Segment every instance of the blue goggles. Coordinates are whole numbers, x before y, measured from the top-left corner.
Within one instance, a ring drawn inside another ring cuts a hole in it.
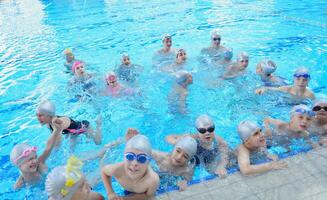
[[[309,79],[310,78],[310,74],[294,74],[293,76],[297,78],[304,77],[302,78]]]
[[[313,111],[304,109],[302,108],[298,108],[300,109],[296,109],[295,112],[298,113],[302,114],[306,114],[310,117],[314,117],[315,115],[315,113]]]
[[[141,164],[143,164],[152,159],[151,158],[151,157],[145,154],[137,154],[136,156],[136,154],[132,152],[128,152],[124,154],[124,155],[126,159],[127,160],[131,162],[132,161],[136,159],[137,162]]]

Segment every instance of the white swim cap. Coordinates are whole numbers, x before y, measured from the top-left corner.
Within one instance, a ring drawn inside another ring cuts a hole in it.
[[[211,31],[211,38],[213,38],[215,36],[220,36],[219,31],[218,29],[215,29]]]
[[[36,112],[40,114],[45,114],[50,116],[54,116],[55,114],[55,106],[51,101],[47,100],[42,102],[41,102],[38,107],[37,106]]]
[[[164,34],[162,37],[162,42],[167,38],[171,39],[172,36],[169,34]]]
[[[127,53],[123,53],[122,55],[121,53],[121,57],[122,61],[125,57],[129,57],[129,55]]]
[[[310,78],[310,73],[308,69],[304,67],[301,67],[297,69],[296,70],[293,75],[295,77],[299,77]]]
[[[36,156],[36,152],[37,148],[35,147],[33,147],[25,143],[21,143],[16,145],[15,145],[10,154],[10,160],[14,165],[18,167],[31,157]]]
[[[271,74],[276,71],[277,66],[276,65],[273,61],[269,60],[263,60],[258,64],[260,65],[262,69],[264,74],[268,75]]]
[[[248,60],[249,60],[249,55],[245,52],[240,52],[237,57],[237,61]]]
[[[309,117],[313,117],[315,114],[309,107],[303,104],[299,104],[301,105],[297,105],[292,108],[291,113],[290,111],[291,116],[295,116],[293,115],[298,114],[304,115],[305,114],[309,116]]]
[[[82,181],[83,173],[80,171],[82,163],[75,157],[73,157],[75,163],[70,163],[72,158],[72,156],[68,161],[67,165],[65,166],[59,166],[53,169],[47,176],[47,178],[45,184],[45,189],[49,198],[51,198],[55,200],[70,200],[75,193],[78,189]]]
[[[132,137],[132,138],[127,141],[126,145],[125,150],[130,149],[135,149],[141,151],[150,156],[152,151],[151,145],[147,137],[143,135],[139,134]]]
[[[231,60],[233,56],[233,49],[231,48],[227,48],[225,52],[224,51],[224,56],[225,60]]]
[[[176,82],[179,84],[181,84],[185,83],[188,77],[193,75],[190,74],[192,73],[188,73],[190,72],[183,70],[181,70],[175,73],[176,78]]]
[[[257,131],[261,129],[259,125],[255,122],[246,120],[241,122],[240,122],[238,126],[238,133],[242,141],[244,142],[248,139]]]
[[[197,129],[198,128],[202,128],[208,126],[213,126],[214,124],[214,123],[210,117],[208,115],[204,114],[205,115],[201,115],[197,118],[195,124]]]
[[[179,140],[175,146],[175,149],[178,148],[182,149],[187,155],[188,153],[188,155],[190,159],[196,154],[197,150],[197,143],[195,139],[194,138],[187,136],[189,137],[184,137]]]

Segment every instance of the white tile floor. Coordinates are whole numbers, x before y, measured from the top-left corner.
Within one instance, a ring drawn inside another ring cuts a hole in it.
[[[225,179],[221,180],[217,178],[212,180],[193,185],[183,192],[176,191],[157,196],[155,200],[239,200],[310,200],[327,200],[327,148],[324,149],[314,150],[307,153],[301,154],[285,159],[289,167],[286,169],[269,172],[261,175],[250,177],[245,177],[238,173],[233,174]]]

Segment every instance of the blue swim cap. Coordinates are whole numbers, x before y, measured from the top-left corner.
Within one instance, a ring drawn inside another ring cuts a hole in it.
[[[185,83],[188,77],[193,75],[190,74],[192,73],[188,73],[190,72],[183,70],[181,70],[175,73],[176,78],[176,82],[179,84],[181,84]]]
[[[227,48],[225,52],[224,51],[224,56],[225,60],[231,60],[233,56],[233,49],[231,48]]]
[[[276,65],[273,61],[269,60],[263,60],[258,64],[260,65],[262,69],[264,74],[268,75],[271,74],[276,71],[277,66]]]
[[[297,105],[292,108],[292,109],[290,113],[292,117],[293,116],[297,114],[304,115],[308,115],[310,117],[314,117],[315,115],[315,113],[307,106],[303,104],[299,104],[301,105]]]
[[[310,79],[310,77],[311,79],[310,74],[308,69],[304,67],[301,67],[297,69],[296,70],[293,75],[294,77],[299,78],[299,77],[308,78]]]

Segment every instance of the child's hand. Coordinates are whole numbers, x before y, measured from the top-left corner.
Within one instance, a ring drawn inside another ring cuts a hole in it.
[[[223,169],[220,168],[218,169],[216,169],[215,174],[219,176],[221,178],[226,178],[227,176],[227,172],[225,168],[221,168]]]
[[[259,88],[255,90],[255,93],[260,95],[264,93],[266,90],[264,87],[263,88]]]
[[[111,200],[123,200],[123,197],[117,196],[117,194],[113,193],[115,194],[112,194],[108,195],[108,199]]]
[[[284,161],[273,161],[272,164],[272,168],[275,169],[283,169],[288,167],[287,163]]]
[[[63,122],[61,119],[57,118],[53,118],[52,121],[52,123],[51,124],[54,130],[58,130],[62,128],[61,127]]]
[[[125,136],[126,141],[127,141],[133,137],[134,136],[140,133],[139,132],[137,129],[132,128],[128,128],[128,129]]]
[[[185,191],[187,187],[187,181],[183,180],[182,181],[178,181],[177,186],[179,187],[179,191]]]

